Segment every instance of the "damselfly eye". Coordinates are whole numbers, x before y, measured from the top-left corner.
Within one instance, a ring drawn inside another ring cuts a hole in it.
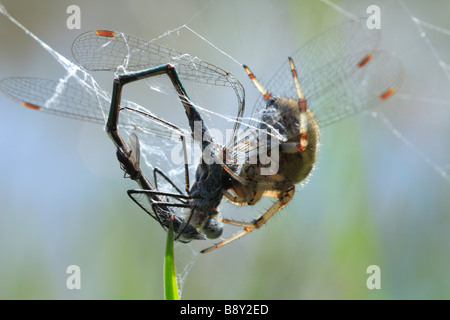
[[[221,236],[223,232],[223,223],[220,221],[211,217],[209,217],[204,223],[202,227],[202,232],[210,239],[215,239]]]

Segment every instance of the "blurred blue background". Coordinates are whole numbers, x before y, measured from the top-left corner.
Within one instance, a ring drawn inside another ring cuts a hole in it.
[[[178,257],[194,263],[184,282],[183,299],[450,299],[450,235],[450,180],[438,172],[439,168],[449,171],[450,43],[449,1],[312,1],[118,1],[76,1],[81,10],[81,30],[68,30],[66,25],[68,1],[1,0],[10,14],[61,54],[72,60],[71,43],[80,32],[96,29],[117,30],[149,40],[185,24],[238,61],[249,65],[262,80],[267,82],[283,62],[303,43],[332,26],[348,19],[348,13],[365,17],[368,5],[379,4],[382,14],[383,48],[397,53],[405,69],[404,84],[399,92],[376,110],[377,114],[365,114],[342,121],[324,129],[317,167],[305,187],[299,188],[292,202],[262,229],[212,253],[191,257],[191,250],[198,250],[195,244]],[[115,157],[115,150],[101,126],[53,116],[26,109],[0,95],[0,209],[0,299],[161,299],[165,232],[128,199],[126,190],[137,186],[125,179]],[[0,76],[33,76],[57,79],[65,74],[64,69],[33,40],[4,17],[0,15]],[[258,95],[240,66],[185,28],[163,38],[160,43],[197,56],[232,73],[245,85],[249,110]],[[129,87],[127,91],[128,98],[142,104],[151,103],[151,110],[175,122],[184,120],[184,115],[158,102],[160,98],[153,92]],[[66,286],[66,268],[73,263],[81,267],[82,290],[68,290]],[[366,268],[377,264],[381,270],[381,290],[368,290]],[[235,96],[205,97],[220,100],[215,111],[227,114],[235,113]],[[112,74],[94,74],[104,89],[111,90]],[[221,208],[225,218],[238,210],[225,203]],[[189,94],[194,98],[208,95],[200,91]],[[267,207],[261,205],[253,209],[255,215]],[[413,16],[422,20],[421,24],[414,23]]]

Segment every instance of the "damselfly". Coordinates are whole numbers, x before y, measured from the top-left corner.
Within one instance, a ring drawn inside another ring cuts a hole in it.
[[[104,123],[107,115],[106,129],[117,148],[117,156],[125,173],[140,184],[141,189],[129,190],[128,195],[167,230],[171,216],[175,215],[175,230],[180,241],[221,237],[224,223],[244,227],[241,231],[201,252],[207,252],[230,242],[260,227],[292,199],[296,185],[307,177],[314,166],[319,138],[319,128],[371,107],[386,99],[398,90],[402,79],[401,65],[395,55],[378,50],[379,30],[368,30],[364,20],[354,20],[335,27],[316,37],[298,50],[269,82],[270,92],[260,83],[247,66],[243,66],[261,95],[252,113],[252,121],[246,130],[240,130],[244,108],[245,95],[242,85],[229,73],[211,64],[170,49],[122,33],[100,30],[82,34],[74,42],[72,51],[76,60],[87,69],[117,71],[119,67],[128,72],[115,76],[112,96],[99,89],[36,78],[8,78],[0,81],[0,89],[12,98],[31,108],[65,116]],[[186,155],[186,138],[191,134],[204,152],[208,150],[216,161],[201,161],[196,170],[194,183],[190,185],[187,161],[184,166],[185,187],[183,192],[162,169],[153,168],[153,183],[145,176],[140,164],[140,142],[135,134],[131,134],[126,144],[117,130],[119,126],[139,133],[170,138],[175,132],[179,137]],[[180,79],[213,85],[230,86],[235,92],[238,102],[238,112],[231,140],[224,147],[215,141],[200,113],[189,97]],[[121,99],[122,88],[125,84],[159,75],[168,75],[186,112],[190,128],[190,133],[161,119],[138,105]],[[250,222],[243,222],[222,218],[217,209],[223,197],[237,205],[253,205],[265,196],[277,199],[271,207],[259,217]],[[265,173],[270,165],[260,159],[261,146],[252,142],[263,138],[268,154],[279,154],[275,172]],[[177,192],[166,192],[158,187],[157,179],[163,179]],[[270,137],[277,136],[275,142],[261,133],[271,131]],[[201,135],[196,135],[196,122],[201,130]],[[250,158],[256,160],[252,162],[242,161]],[[184,209],[184,214],[177,212]]]

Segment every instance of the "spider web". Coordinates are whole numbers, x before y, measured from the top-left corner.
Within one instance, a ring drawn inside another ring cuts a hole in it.
[[[445,37],[450,37],[450,30],[446,29],[423,20],[412,12],[404,1],[398,0],[399,4],[411,22],[418,38],[422,40],[428,50],[436,65],[441,71],[445,78],[448,86],[450,82],[450,63],[442,57],[438,48],[428,33],[437,33]],[[89,73],[55,51],[8,14],[0,2],[0,11],[35,40],[60,63],[67,73],[60,81],[61,87],[70,81],[75,81],[90,90],[94,90],[97,94],[104,95],[103,91]],[[381,122],[393,136],[397,138],[412,151],[415,155],[420,157],[433,170],[449,183],[450,181],[450,162],[446,159],[438,161],[424,149],[419,147],[391,120],[390,116],[380,111],[375,111],[369,114]],[[175,34],[181,37],[181,31],[186,31],[196,36],[214,49],[218,53],[241,67],[242,63],[196,31],[190,26],[193,21],[207,12],[209,7],[216,2],[211,1],[188,21],[184,24],[169,30],[148,42],[153,42]],[[182,290],[183,285],[196,259],[197,252],[190,247],[187,251],[183,245],[178,245],[176,254],[179,285],[179,289]],[[444,96],[431,97],[422,95],[418,92],[402,90],[393,97],[404,103],[421,103],[430,106],[437,106],[450,107],[450,101]],[[158,158],[158,164],[167,161],[166,155],[160,153],[150,146],[143,144],[143,150],[142,154],[146,163],[151,169],[154,165],[154,159]],[[323,4],[335,11],[344,18],[354,18],[363,14],[354,14],[342,4],[338,5],[334,2],[326,0],[321,0]],[[220,117],[230,122],[234,120],[234,116],[225,116],[200,105],[199,109],[213,117]],[[159,83],[150,81],[148,86],[153,90],[169,94],[169,90]],[[180,177],[181,166],[169,174],[172,177]],[[195,169],[195,163],[190,166]],[[181,180],[176,181],[182,184]],[[104,115],[104,110],[100,109]],[[104,117],[106,122],[106,114]]]
[[[447,81],[447,86],[450,85],[450,62],[445,61],[436,45],[427,32],[432,33],[437,33],[445,37],[450,37],[450,30],[423,20],[411,12],[407,4],[402,0],[396,1],[413,25],[416,36],[424,42],[429,54],[434,60],[435,66],[439,68]],[[450,163],[446,157],[438,160],[439,156],[430,155],[428,150],[420,147],[419,143],[414,142],[405,134],[384,112],[376,110],[370,113],[372,117],[378,119],[387,129],[395,137],[411,150],[411,152],[422,159],[433,170],[440,176],[448,182],[450,182]],[[442,98],[422,95],[415,93],[410,93],[405,90],[402,90],[396,94],[394,99],[399,99],[405,104],[413,103],[426,105],[431,109],[436,106],[450,107],[450,103],[448,99],[444,94]],[[186,24],[169,31],[157,38],[157,39],[185,29],[201,39],[220,53],[239,65],[243,64],[233,57],[203,37],[193,29],[188,26],[195,18],[208,8],[212,1],[206,6]],[[325,4],[337,12],[345,18],[351,19],[355,19],[362,15],[360,13],[354,14],[343,6],[347,2],[343,2],[339,5],[332,1],[326,0],[320,0]],[[446,142],[436,135],[433,135],[438,144]],[[199,106],[199,109],[208,113],[212,112]]]
[[[398,0],[398,3],[411,22],[413,22],[416,32],[416,36],[422,39],[434,59],[435,66],[439,67],[447,81],[447,86],[450,85],[450,72],[449,63],[444,60],[436,46],[425,31],[435,32],[447,37],[450,36],[450,30],[441,27],[420,19],[411,12],[405,1]],[[398,139],[414,153],[418,156],[440,176],[448,182],[450,182],[450,177],[449,173],[450,167],[450,162],[446,159],[437,160],[408,138],[389,118],[386,114],[381,111],[375,111],[371,113],[373,117],[379,119],[384,126]],[[403,100],[405,104],[410,103],[422,104],[429,107],[436,106],[450,107],[450,101],[445,98],[430,97],[407,93],[402,90],[396,97],[396,99]],[[329,0],[321,0],[321,1],[341,14],[349,18],[356,18],[353,14],[344,8]]]

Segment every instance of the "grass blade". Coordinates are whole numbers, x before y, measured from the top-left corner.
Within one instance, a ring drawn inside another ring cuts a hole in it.
[[[179,300],[175,269],[174,250],[173,227],[173,217],[172,217],[167,235],[166,248],[164,263],[164,292],[165,300]]]

